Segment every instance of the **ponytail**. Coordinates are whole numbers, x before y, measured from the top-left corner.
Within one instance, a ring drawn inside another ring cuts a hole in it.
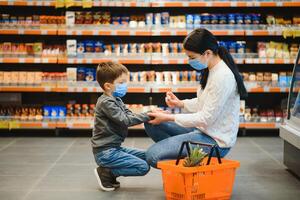
[[[243,82],[243,80],[240,74],[237,66],[234,61],[234,60],[230,54],[225,47],[221,46],[219,46],[216,37],[210,32],[206,29],[200,28],[191,32],[184,40],[183,45],[184,49],[200,54],[203,54],[206,50],[210,49],[214,54],[219,56],[227,65],[230,69],[234,75],[237,85],[238,92],[240,96],[240,98],[244,99],[248,96],[247,91]],[[202,77],[200,81],[200,83],[203,90],[206,86],[209,73],[209,71],[207,67],[206,69],[202,70]]]
[[[219,56],[227,65],[230,69],[234,75],[235,79],[237,83],[238,91],[239,94],[242,99],[246,98],[248,95],[247,91],[243,82],[243,80],[240,74],[237,66],[234,61],[234,60],[228,51],[224,46],[219,46],[217,52]]]

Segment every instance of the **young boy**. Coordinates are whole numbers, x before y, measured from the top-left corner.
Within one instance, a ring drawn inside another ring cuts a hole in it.
[[[127,136],[128,131],[128,127],[136,125],[150,120],[146,113],[136,114],[127,109],[121,99],[127,93],[127,83],[128,71],[126,67],[120,64],[112,62],[105,62],[98,65],[96,77],[97,81],[103,90],[103,94],[99,97],[96,105],[93,135],[91,139],[95,160],[99,167],[94,170],[97,180],[101,189],[105,191],[112,191],[116,188],[120,187],[120,183],[116,181],[116,178],[120,176],[142,176],[148,173],[150,168],[145,159],[145,152],[143,151],[121,147],[121,144]]]

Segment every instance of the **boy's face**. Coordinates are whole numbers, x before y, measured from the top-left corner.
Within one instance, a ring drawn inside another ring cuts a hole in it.
[[[127,83],[128,74],[126,73],[122,73],[122,75],[117,78],[113,83],[105,83],[104,86],[105,91],[112,93],[114,90],[115,92],[116,85],[119,84]]]

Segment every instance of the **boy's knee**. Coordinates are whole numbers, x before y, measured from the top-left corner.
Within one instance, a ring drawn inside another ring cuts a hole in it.
[[[145,175],[149,172],[150,168],[149,164],[145,161],[139,166],[139,175],[143,176],[144,175]]]

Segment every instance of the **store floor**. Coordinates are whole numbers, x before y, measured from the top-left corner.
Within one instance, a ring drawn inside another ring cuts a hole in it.
[[[164,195],[160,171],[152,169],[148,175],[143,177],[120,178],[121,188],[114,192],[103,192],[98,189],[96,180],[93,173],[93,169],[95,165],[92,155],[88,138],[0,138],[0,200],[64,200],[68,199],[77,200],[113,200],[117,199],[128,200],[139,200],[143,199],[164,200]],[[299,200],[300,192],[300,181],[288,172],[282,163],[282,157],[283,141],[278,137],[239,137],[236,145],[227,157],[241,161],[241,167],[237,172],[233,195],[232,199],[239,200],[265,200],[269,199],[276,200]],[[126,138],[125,145],[131,147],[146,148],[153,143],[149,138]]]

